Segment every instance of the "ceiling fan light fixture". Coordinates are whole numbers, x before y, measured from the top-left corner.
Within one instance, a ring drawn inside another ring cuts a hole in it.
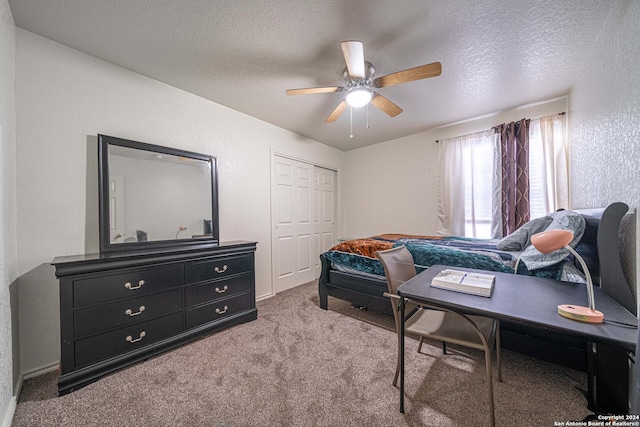
[[[346,101],[351,107],[358,108],[367,105],[371,100],[373,95],[370,90],[364,89],[357,89],[351,91],[346,97]]]
[[[345,92],[345,96],[324,121],[332,124],[350,105],[352,113],[353,108],[367,107],[369,103],[390,117],[395,117],[403,111],[400,107],[379,93],[376,89],[433,77],[441,75],[442,67],[440,62],[436,62],[395,72],[378,78],[374,78],[375,70],[372,64],[364,59],[364,49],[362,41],[349,40],[341,43],[344,58],[346,65],[342,75],[346,82],[345,86],[332,86],[291,89],[286,90],[287,95],[295,95]]]

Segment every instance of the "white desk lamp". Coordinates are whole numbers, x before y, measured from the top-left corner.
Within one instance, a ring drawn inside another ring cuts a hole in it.
[[[595,310],[594,293],[592,279],[591,275],[583,258],[572,248],[568,245],[573,239],[574,233],[568,230],[558,230],[560,229],[540,232],[531,236],[531,242],[538,251],[544,254],[550,253],[563,248],[568,250],[579,262],[586,277],[589,307],[579,306],[568,304],[563,304],[558,306],[558,313],[563,316],[578,321],[593,323],[601,323],[605,320],[602,312]]]

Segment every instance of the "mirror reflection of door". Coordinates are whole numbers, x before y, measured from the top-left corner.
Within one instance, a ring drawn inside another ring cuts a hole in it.
[[[126,237],[123,234],[125,229],[124,218],[124,178],[120,175],[114,175],[110,177],[109,186],[109,218],[110,222],[109,226],[110,238],[111,243],[123,243]]]

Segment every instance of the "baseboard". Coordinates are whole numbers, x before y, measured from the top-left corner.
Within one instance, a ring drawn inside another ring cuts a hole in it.
[[[0,422],[0,427],[11,427],[12,422],[16,407],[17,403],[17,394],[10,399],[9,404],[6,409],[1,424]]]
[[[259,302],[270,298],[276,295],[272,293],[268,293],[270,294],[263,295],[256,298],[256,302]]]
[[[11,427],[17,404],[18,399],[25,379],[33,378],[57,370],[59,366],[58,362],[38,368],[25,373],[21,373],[14,387],[14,394],[10,400],[0,424],[0,427]]]
[[[0,427],[11,427],[13,419],[17,405],[17,401],[21,391],[24,379],[22,372],[14,385],[14,393],[10,400],[0,424]]]
[[[58,361],[51,364],[42,366],[22,373],[22,379],[24,380],[36,377],[45,374],[52,372],[58,369],[59,365]]]

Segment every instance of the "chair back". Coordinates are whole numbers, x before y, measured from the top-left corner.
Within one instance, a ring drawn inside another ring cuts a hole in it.
[[[405,246],[400,246],[388,250],[376,252],[376,256],[383,265],[388,285],[388,290],[390,294],[397,294],[397,289],[400,285],[413,277],[417,274],[412,255]]]

